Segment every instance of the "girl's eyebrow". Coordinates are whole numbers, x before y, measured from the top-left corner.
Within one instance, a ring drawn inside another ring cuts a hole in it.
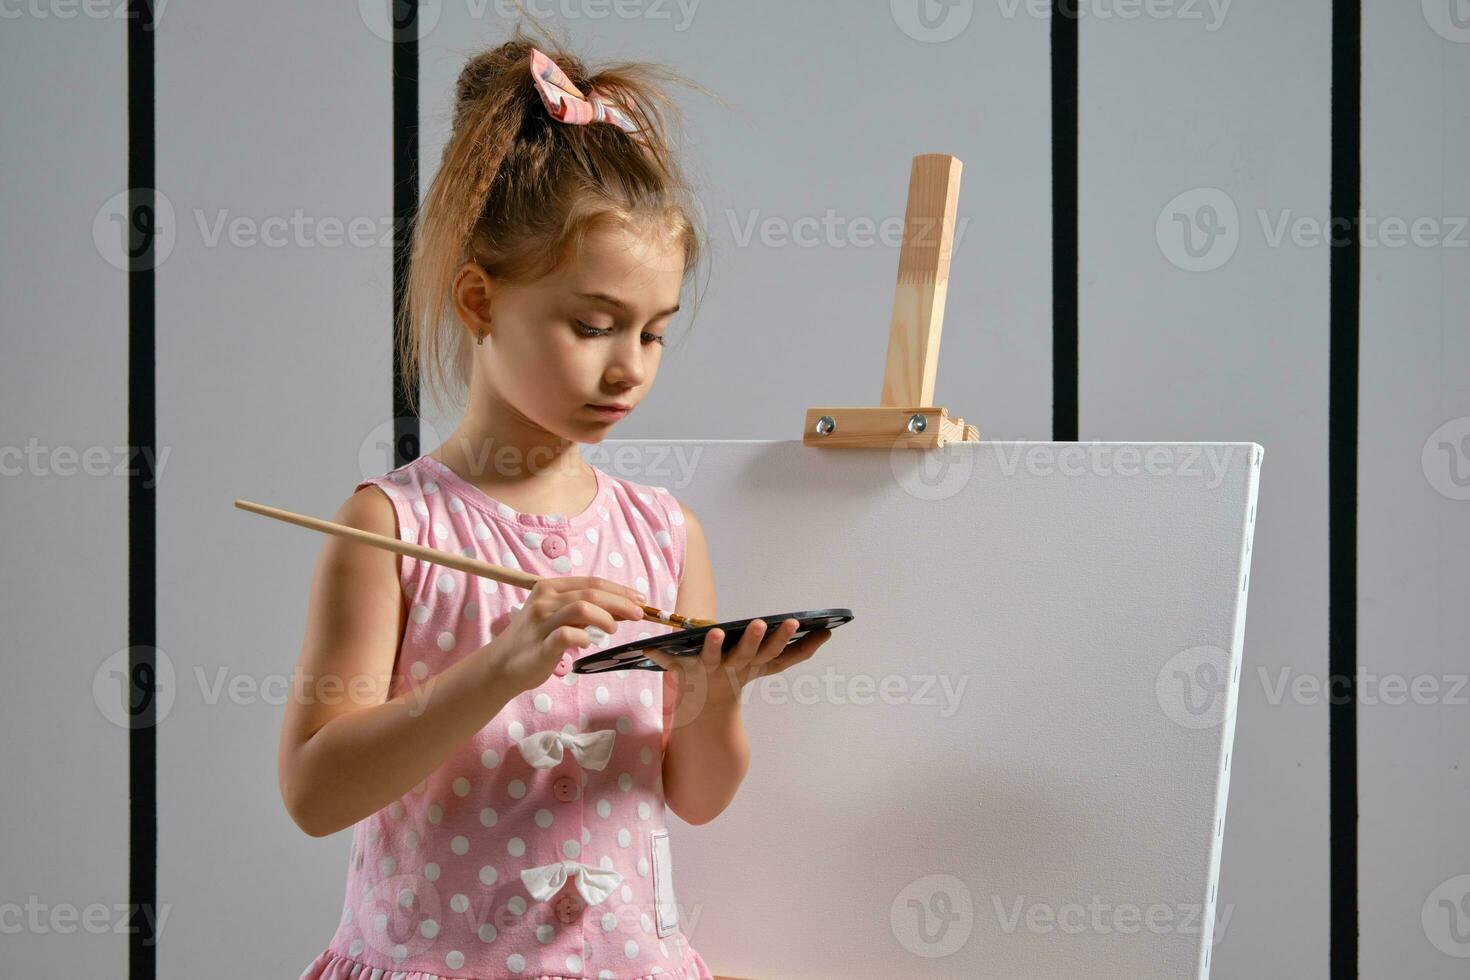
[[[631,307],[620,299],[604,293],[589,293],[579,292],[575,295],[584,298],[599,301],[617,308],[626,313],[632,313]],[[672,307],[654,314],[654,318],[670,315],[679,311],[681,307],[677,303]]]

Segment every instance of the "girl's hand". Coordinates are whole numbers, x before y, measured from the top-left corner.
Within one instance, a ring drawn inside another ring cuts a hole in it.
[[[595,627],[610,635],[617,630],[617,620],[643,620],[642,606],[634,589],[600,577],[549,577],[535,583],[524,602],[494,639],[475,654],[492,660],[492,669],[518,692],[534,689],[544,683],[566,651],[594,645],[587,628]]]
[[[673,656],[660,651],[648,651],[646,655],[665,669],[683,671],[681,682],[704,692],[703,704],[723,707],[735,703],[743,686],[759,677],[774,675],[806,660],[831,636],[831,629],[812,631],[793,644],[789,641],[801,624],[793,618],[785,620],[769,631],[764,620],[755,620],[748,625],[734,648],[727,654],[722,653],[724,630],[711,629],[705,636],[699,656]]]

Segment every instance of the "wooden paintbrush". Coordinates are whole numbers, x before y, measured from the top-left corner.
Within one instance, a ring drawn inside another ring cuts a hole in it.
[[[419,559],[528,590],[544,577],[531,573],[408,542],[344,525],[237,498],[233,503],[238,508],[310,529],[347,538],[405,556]],[[649,605],[642,605],[646,619],[680,628],[695,628],[717,625],[715,621],[687,617]]]

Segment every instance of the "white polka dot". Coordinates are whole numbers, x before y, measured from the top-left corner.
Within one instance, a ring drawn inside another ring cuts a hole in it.
[[[455,585],[452,575],[445,573],[441,573],[436,577],[435,586],[439,592],[447,594],[454,591]]]
[[[466,854],[469,848],[469,843],[468,838],[462,835],[456,835],[451,842],[451,850],[457,855],[462,855]]]
[[[685,522],[685,516],[681,508],[676,505],[670,511],[669,517],[672,524],[678,526],[682,526]]]
[[[620,846],[625,847],[629,847],[631,840],[631,834],[627,828],[620,828],[617,833],[617,841]]]
[[[551,563],[553,570],[559,573],[565,573],[570,571],[572,567],[572,561],[566,554],[555,558]]]
[[[550,924],[543,924],[536,927],[535,933],[537,940],[543,944],[550,943],[554,937],[555,931]]]
[[[650,820],[651,810],[647,802],[640,801],[637,806],[638,817],[642,820]]]
[[[616,551],[611,551],[607,557],[608,563],[615,568],[621,568],[625,565],[625,560],[622,554]]]
[[[486,749],[481,756],[482,765],[487,768],[495,768],[500,763],[500,757],[498,752],[493,749]]]
[[[543,713],[551,711],[552,701],[549,695],[543,692],[534,695],[533,702],[535,708]]]
[[[427,605],[421,604],[415,604],[411,612],[411,617],[415,623],[422,624],[426,622],[430,617],[430,611]]]
[[[594,528],[588,528],[585,532],[585,538],[592,544],[597,544],[599,539],[599,532]]]
[[[439,489],[438,485],[434,480],[424,481],[422,487],[423,493],[427,495],[437,493]]]
[[[639,691],[639,700],[645,707],[652,707],[653,703],[653,695],[651,689],[645,688]]]
[[[386,931],[387,919],[386,914],[380,913],[374,916],[373,924],[376,931],[382,932]]]
[[[457,913],[462,913],[468,910],[469,904],[468,897],[461,893],[457,893],[450,899],[450,906],[451,910]]]
[[[349,946],[349,953],[353,956],[358,956],[362,951],[364,944],[361,939],[354,939]]]
[[[452,789],[455,795],[461,797],[468,795],[470,788],[470,784],[469,780],[463,777],[457,777],[452,784]]]
[[[552,824],[554,819],[553,815],[549,809],[541,808],[536,811],[534,818],[537,825],[543,829],[549,828]]]
[[[639,757],[642,764],[650,764],[652,759],[651,749],[646,746],[640,749]]]
[[[647,596],[649,590],[648,580],[642,576],[638,576],[635,580],[635,590]]]
[[[494,827],[498,820],[498,813],[493,807],[485,807],[480,812],[480,820],[483,826],[488,827]]]
[[[439,634],[437,638],[437,644],[440,649],[447,652],[451,650],[455,643],[455,635],[449,631],[444,631]]]
[[[615,723],[618,731],[623,734],[628,734],[631,730],[631,721],[625,716],[620,716]]]
[[[581,846],[579,841],[569,839],[564,841],[562,849],[565,855],[569,858],[577,858],[581,852]]]
[[[437,804],[431,804],[428,810],[428,818],[431,824],[438,825],[442,818],[442,807]]]
[[[520,568],[519,561],[513,552],[507,551],[501,555],[500,564],[512,568]]]
[[[388,876],[394,874],[396,869],[396,860],[391,856],[385,856],[380,859],[379,864],[380,873],[384,876]]]
[[[517,741],[524,737],[525,732],[524,727],[520,721],[512,721],[508,727],[508,735],[512,740]]]
[[[649,933],[652,932],[652,922],[650,918],[645,912],[640,915],[640,926],[645,933]]]
[[[625,903],[626,902],[631,902],[633,897],[631,887],[627,885],[623,885],[621,889],[621,895]]]
[[[435,538],[441,541],[448,536],[448,529],[444,526],[442,522],[433,521],[432,531]]]
[[[610,696],[608,690],[605,686],[599,685],[595,690],[595,699],[600,704],[605,705],[609,702]]]
[[[412,509],[415,515],[422,518],[429,518],[429,511],[426,504],[421,500],[415,500],[412,505]]]
[[[488,923],[479,926],[478,935],[481,941],[486,943],[493,942],[498,934],[495,925]]]
[[[428,673],[428,669],[427,664],[422,661],[415,661],[410,667],[410,673],[413,678],[421,680],[427,677]]]
[[[429,882],[437,881],[440,876],[440,866],[434,862],[430,862],[425,865],[423,874]]]
[[[477,602],[470,602],[465,605],[463,613],[466,620],[473,621],[477,621],[479,613],[479,606]]]
[[[616,916],[611,912],[605,912],[602,917],[601,921],[602,927],[605,931],[609,932],[616,928],[617,922]]]
[[[625,955],[630,959],[637,958],[639,951],[638,945],[634,940],[630,939],[625,943],[624,949]]]
[[[647,876],[649,869],[649,865],[647,859],[643,857],[640,857],[637,863],[637,871],[640,876]]]
[[[415,850],[419,843],[419,836],[417,832],[410,830],[405,835],[405,844],[409,850]]]
[[[620,790],[626,792],[631,789],[633,780],[630,773],[625,772],[620,774],[617,781]]]
[[[612,858],[607,855],[605,855],[599,859],[599,866],[606,870],[612,870],[614,866]]]
[[[526,545],[531,548],[538,548],[541,544],[543,536],[539,533],[532,531],[525,531],[522,536]]]
[[[525,911],[526,906],[525,899],[521,896],[517,895],[512,897],[508,900],[506,908],[514,914],[519,915]]]
[[[518,857],[524,854],[526,847],[525,842],[519,837],[513,837],[507,843],[507,851],[512,856]]]
[[[448,503],[448,508],[451,513],[461,513],[465,510],[465,506],[462,500],[457,497],[450,497]]]
[[[620,529],[620,536],[625,543],[632,545],[636,544],[636,540],[633,534],[629,531],[625,529]]]
[[[395,800],[387,808],[389,815],[395,819],[401,819],[404,815],[404,808],[401,801]]]
[[[608,800],[604,798],[598,800],[595,807],[598,816],[604,818],[609,817],[611,810],[611,806]]]
[[[432,939],[438,934],[439,928],[438,923],[434,920],[426,919],[420,922],[420,933],[426,938]]]
[[[672,548],[672,541],[670,533],[665,530],[658,530],[655,534],[655,540],[662,548]]]
[[[493,866],[487,865],[481,868],[479,872],[479,878],[482,883],[486,885],[493,885],[498,878],[498,872]]]
[[[581,973],[582,963],[581,957],[575,954],[571,954],[567,956],[565,961],[568,971],[573,974]]]
[[[482,541],[488,538],[491,534],[490,528],[482,521],[478,519],[477,520],[473,530],[477,538]]]
[[[507,786],[507,792],[513,799],[520,799],[524,797],[527,791],[525,783],[519,779],[514,779]]]
[[[515,973],[519,973],[523,971],[525,967],[525,958],[520,954],[513,953],[507,958],[506,963],[507,968]]]
[[[455,950],[451,950],[445,956],[445,960],[446,964],[449,968],[457,970],[463,967],[464,963],[464,956],[462,952]]]

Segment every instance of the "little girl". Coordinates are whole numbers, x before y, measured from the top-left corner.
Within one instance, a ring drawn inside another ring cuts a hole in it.
[[[340,523],[536,573],[546,579],[527,591],[329,535],[316,568],[303,647],[281,735],[278,778],[288,813],[306,833],[319,838],[352,826],[344,908],[335,934],[301,980],[712,977],[679,925],[664,804],[690,824],[706,823],[728,806],[748,767],[739,696],[743,684],[806,660],[831,634],[823,630],[789,643],[798,623],[755,624],[726,652],[721,631],[711,629],[698,658],[655,657],[666,671],[571,672],[574,651],[623,643],[670,629],[642,621],[642,603],[716,620],[715,589],[701,525],[666,489],[612,476],[582,460],[579,443],[597,443],[649,393],[683,284],[700,251],[686,188],[670,155],[648,66],[634,64],[592,75],[571,55],[532,48],[518,29],[512,41],[472,58],[459,75],[452,135],[418,217],[403,336],[407,374],[441,390],[447,375],[468,389],[461,425],[436,451],[361,483],[336,514]]]

